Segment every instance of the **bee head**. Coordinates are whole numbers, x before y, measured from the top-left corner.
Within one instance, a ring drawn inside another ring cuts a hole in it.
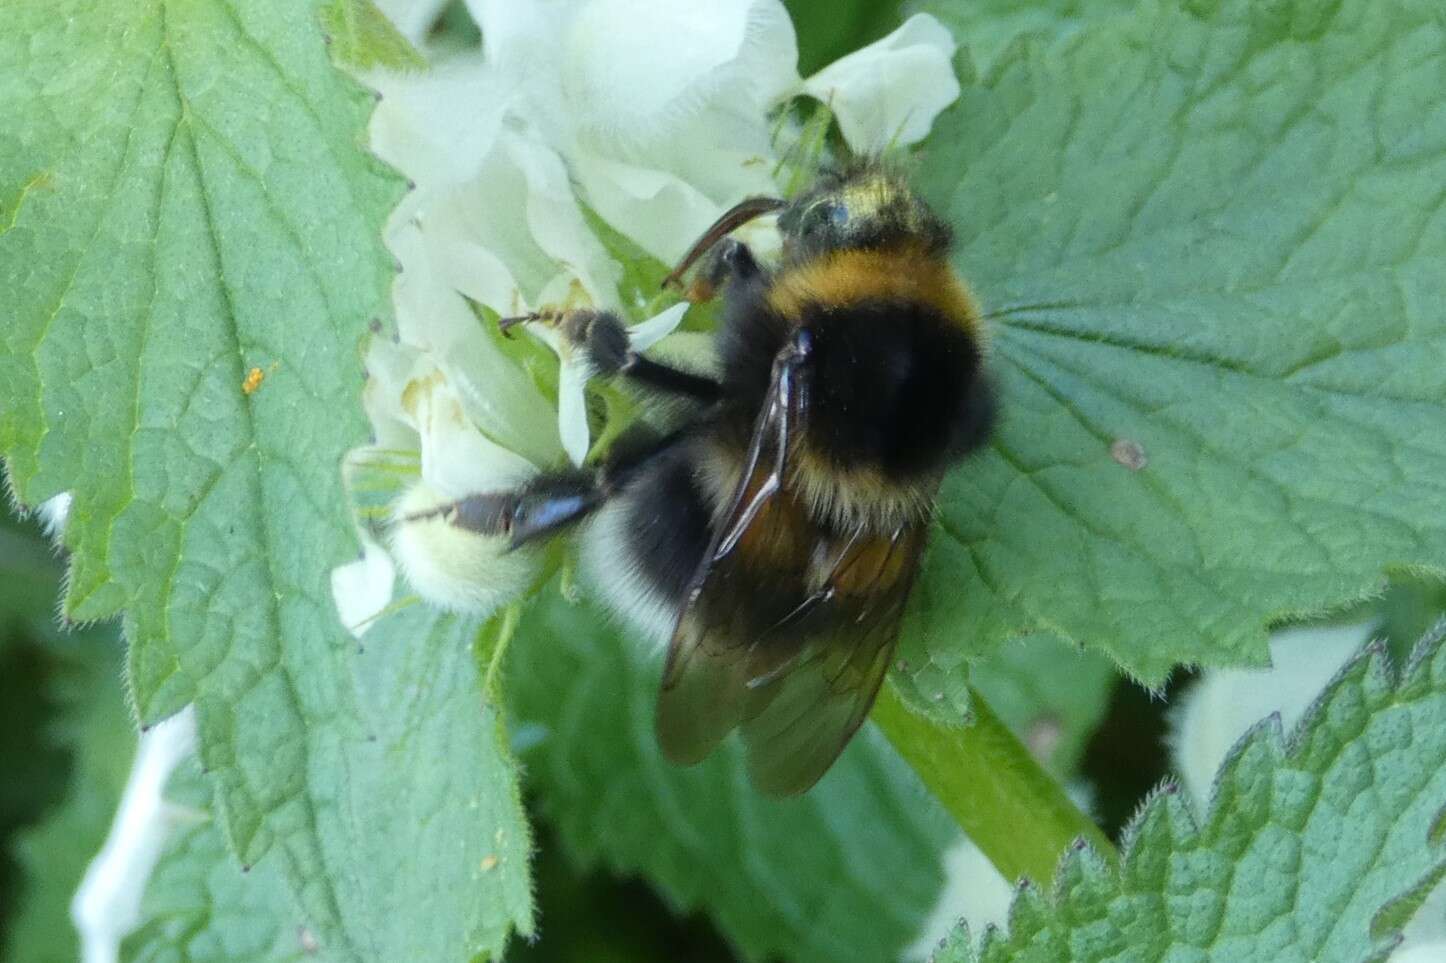
[[[807,259],[833,250],[889,247],[907,243],[921,244],[930,254],[942,254],[951,243],[951,231],[909,187],[902,175],[872,163],[821,177],[813,187],[796,198],[778,218],[786,251],[793,259]]]

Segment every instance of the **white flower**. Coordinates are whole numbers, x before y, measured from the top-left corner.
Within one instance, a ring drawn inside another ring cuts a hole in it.
[[[961,88],[950,65],[956,46],[947,29],[931,16],[915,14],[896,31],[876,43],[844,57],[805,82],[804,88],[809,94],[830,105],[850,146],[859,151],[877,151],[893,144],[915,144],[926,136],[935,117],[958,97]]]
[[[141,923],[141,902],[148,880],[174,828],[198,816],[167,801],[163,793],[175,769],[196,751],[197,734],[194,708],[188,707],[151,727],[141,735],[122,796],[104,844],[89,865],[70,903],[70,916],[81,938],[82,963],[112,963],[119,958],[120,943]]]
[[[341,622],[355,638],[361,638],[385,609],[392,597],[395,579],[395,567],[389,555],[373,540],[363,537],[363,556],[356,561],[339,566],[331,572],[332,592]]]
[[[860,153],[921,140],[937,114],[957,97],[960,88],[950,65],[955,46],[946,29],[929,15],[916,15],[889,36],[838,61],[806,81],[798,76],[796,38],[786,11],[778,0],[723,0],[685,4],[670,0],[565,0],[543,4],[501,0],[470,0],[469,6],[482,29],[488,60],[523,77],[511,92],[524,112],[546,127],[549,142],[565,157],[587,203],[612,225],[660,260],[673,263],[725,208],[747,196],[776,192],[769,112],[796,95],[808,94],[832,106],[848,144]],[[539,63],[557,63],[557,71],[537,69]]]
[[[376,338],[369,351],[365,403],[376,441],[348,458],[348,479],[369,539],[363,558],[337,571],[332,585],[344,623],[361,632],[390,602],[392,561],[421,596],[442,606],[482,615],[524,590],[535,577],[540,551],[507,552],[505,538],[461,531],[427,512],[473,493],[507,490],[539,472],[585,461],[591,444],[586,397],[591,372],[585,358],[541,324],[527,326],[559,355],[555,377],[539,371],[480,321],[477,305],[505,318],[563,306],[611,310],[629,320],[632,349],[647,350],[676,329],[686,307],[658,302],[621,304],[622,265],[592,226],[596,217],[664,263],[675,261],[722,211],[748,195],[779,194],[773,113],[797,96],[829,102],[849,143],[861,150],[918,140],[958,89],[949,64],[954,42],[932,17],[914,17],[894,34],[806,79],[799,77],[794,29],[780,0],[718,0],[690,5],[664,0],[469,0],[468,7],[481,30],[482,49],[445,54],[426,72],[374,72],[363,78],[383,95],[370,126],[373,149],[414,183],[386,230],[386,241],[402,267],[393,291],[398,343]],[[382,5],[404,36],[422,42],[441,8],[437,0]],[[744,238],[765,253],[777,245],[769,225],[758,222]],[[385,484],[410,470],[412,481]]]

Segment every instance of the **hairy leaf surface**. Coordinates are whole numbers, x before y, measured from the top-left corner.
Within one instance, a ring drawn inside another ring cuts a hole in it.
[[[482,703],[466,627],[417,617],[392,621],[361,654],[334,614],[328,573],[357,552],[338,473],[342,453],[366,435],[359,404],[361,341],[383,305],[392,270],[379,232],[402,187],[362,146],[372,98],[330,66],[313,3],[155,0],[128,4],[10,3],[0,53],[0,289],[0,443],[19,497],[29,505],[65,489],[75,493],[66,542],[73,552],[65,609],[78,620],[124,612],[132,690],[142,721],[155,721],[194,701],[219,824],[232,849],[249,865],[269,853],[329,959],[445,959],[499,951],[512,925],[530,929],[525,832],[510,765]],[[480,869],[484,850],[498,849],[494,872]]]
[[[973,952],[967,932],[956,932],[934,957],[936,963],[1049,963],[1115,960],[1154,961],[1354,961],[1382,959],[1414,910],[1446,869],[1440,830],[1446,813],[1446,650],[1439,637],[1421,646],[1399,680],[1382,645],[1373,646],[1343,669],[1287,739],[1274,715],[1243,737],[1220,770],[1208,812],[1198,824],[1184,795],[1170,787],[1152,797],[1127,832],[1122,870],[1110,870],[1090,852],[1073,852],[1064,863],[1052,899],[1032,889],[1019,895],[1011,911],[1008,935],[987,934],[981,953]]]
[[[1107,652],[1132,674],[1153,684],[1178,663],[1247,664],[1264,660],[1267,623],[1378,592],[1388,567],[1446,569],[1446,274],[1446,28],[1435,5],[1406,0],[1275,3],[1160,1],[1082,27],[1065,40],[1010,45],[936,126],[922,163],[922,185],[958,231],[957,264],[993,314],[993,364],[1001,384],[1003,421],[992,446],[952,475],[901,653],[917,671],[948,671],[1021,631],[1043,628]]]

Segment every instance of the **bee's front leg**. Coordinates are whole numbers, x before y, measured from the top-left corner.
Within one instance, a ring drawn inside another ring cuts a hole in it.
[[[639,384],[661,392],[688,397],[709,403],[719,397],[722,387],[713,379],[650,360],[632,349],[626,326],[614,312],[589,309],[575,309],[561,312],[543,312],[512,318],[504,318],[499,323],[504,332],[519,323],[536,322],[548,325],[575,350],[583,352],[592,370],[602,377],[623,376]]]
[[[728,282],[748,282],[762,275],[762,270],[747,245],[730,237],[722,240],[702,258],[698,269],[683,296],[693,303],[701,303],[713,299]]]

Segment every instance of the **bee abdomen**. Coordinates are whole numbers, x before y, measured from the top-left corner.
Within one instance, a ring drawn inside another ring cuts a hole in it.
[[[695,480],[688,445],[661,455],[628,481],[624,489],[598,513],[583,535],[584,576],[599,589],[598,594],[618,614],[644,634],[665,640],[671,633],[688,588],[709,542],[710,502]]]
[[[859,301],[844,307],[804,305],[799,323],[815,329],[805,441],[817,462],[848,474],[872,469],[885,484],[903,484],[937,474],[982,442],[993,419],[992,395],[984,371],[981,347],[973,333],[923,301],[882,298]]]

